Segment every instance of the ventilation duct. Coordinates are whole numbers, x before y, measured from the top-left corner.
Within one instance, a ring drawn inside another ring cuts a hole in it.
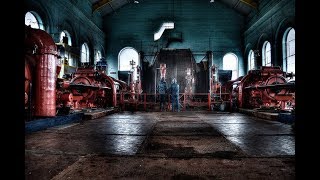
[[[159,32],[158,30],[155,34],[154,32],[154,41],[157,41],[162,35],[165,29],[174,29],[174,23],[172,22],[167,22],[163,23],[159,30]]]

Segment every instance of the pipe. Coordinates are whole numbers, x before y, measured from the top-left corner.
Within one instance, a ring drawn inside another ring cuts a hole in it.
[[[251,86],[246,87],[243,89],[280,89],[278,88],[287,89],[293,89],[295,88],[295,84],[293,83],[285,83],[283,84],[275,84],[267,85]]]
[[[160,38],[165,30],[168,29],[174,29],[174,22],[166,22],[162,23],[162,24],[159,30],[155,33],[154,34],[154,41],[157,41],[159,38],[160,40]]]
[[[109,84],[110,84],[112,92],[112,106],[115,107],[116,107],[117,103],[117,93],[115,84],[116,80],[115,82],[116,79],[103,73],[101,73],[102,77],[104,77]],[[118,81],[121,82],[123,81]]]

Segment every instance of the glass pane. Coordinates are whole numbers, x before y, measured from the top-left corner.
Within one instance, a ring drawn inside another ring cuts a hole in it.
[[[290,56],[295,55],[295,30],[293,29],[291,29],[288,34],[287,39],[287,56]]]
[[[287,63],[287,72],[291,72],[295,73],[295,56],[290,56],[289,58],[288,56]]]
[[[81,62],[89,62],[89,55],[88,48],[85,42],[82,46],[81,51]]]
[[[226,54],[223,58],[223,70],[233,70],[232,75],[232,80],[236,79],[238,75],[237,70],[238,72],[238,66],[237,57],[233,54],[230,53]]]
[[[60,35],[60,42],[63,42],[63,37],[67,36],[66,35],[65,32],[62,31]]]
[[[96,62],[99,61],[100,61],[101,57],[101,52],[99,51],[97,51],[96,56],[95,60],[96,58]]]
[[[289,32],[287,38],[287,42],[286,40],[287,44],[287,72],[291,72],[295,73],[295,30],[292,28]]]
[[[254,53],[251,49],[250,51],[249,56],[249,70],[254,69],[255,68],[254,57]]]
[[[28,12],[27,12],[25,16],[25,25],[29,26],[29,24],[32,28],[37,29],[41,28],[39,26],[39,25],[38,21],[34,15],[32,13]]]
[[[121,51],[120,50],[119,61],[119,71],[130,71],[132,68],[132,64],[131,66],[130,61],[134,60],[135,64],[133,67],[134,68],[138,65],[139,61],[138,60],[139,56],[136,50],[132,48],[126,48]]]
[[[295,40],[295,30],[292,28],[289,32],[288,34],[287,41],[288,42],[294,40]]]
[[[267,42],[265,50],[266,54],[266,60],[265,58],[266,66],[271,66],[271,44],[268,42]]]

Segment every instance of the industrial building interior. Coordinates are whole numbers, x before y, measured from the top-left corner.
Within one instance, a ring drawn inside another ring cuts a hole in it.
[[[25,20],[24,33],[24,89],[25,93],[24,110],[24,179],[213,179],[296,179],[296,160],[295,53],[296,9],[295,0],[90,0],[26,0],[24,11]]]

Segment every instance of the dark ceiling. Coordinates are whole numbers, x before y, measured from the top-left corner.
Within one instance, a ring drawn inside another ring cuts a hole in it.
[[[92,4],[92,10],[93,12],[98,11],[103,16],[114,12],[118,9],[130,3],[145,3],[143,2],[147,0],[90,0]],[[214,3],[216,1],[218,1],[225,4],[229,7],[235,10],[243,15],[247,15],[253,10],[257,8],[258,4],[258,0],[203,0],[201,1],[206,1]]]

